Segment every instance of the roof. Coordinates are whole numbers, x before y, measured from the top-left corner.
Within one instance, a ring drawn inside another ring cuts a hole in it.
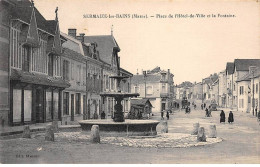
[[[126,73],[127,75],[132,76],[133,76],[133,74],[126,70],[122,68],[120,68],[120,72]]]
[[[146,81],[147,82],[160,82],[161,78],[161,75],[155,74],[147,74]],[[131,82],[133,83],[131,84],[136,84],[143,83],[144,81],[144,75],[134,75],[132,78]]]
[[[228,62],[226,66],[226,72],[229,74],[233,74],[234,72],[234,63],[230,62]]]
[[[84,55],[83,47],[81,41],[78,40],[62,32],[60,32],[61,36],[62,36],[68,40],[61,45],[65,48],[68,48],[80,54]]]
[[[131,105],[144,106],[147,104],[145,103],[149,103],[149,104],[152,108],[152,105],[149,100],[150,99],[131,99]]]
[[[102,35],[98,36],[85,36],[84,38],[84,42],[87,43],[97,43],[97,50],[99,51],[100,59],[109,64],[111,64],[112,56],[113,52],[113,48],[116,47],[120,48],[119,47],[116,42],[113,36],[111,35]]]
[[[30,24],[31,20],[31,17],[33,9],[35,9],[35,14],[37,25],[38,28],[47,32],[53,35],[55,34],[56,27],[57,21],[53,20],[46,20],[41,14],[36,7],[32,7],[31,4],[31,2],[27,0],[23,0],[16,3],[17,5],[12,7],[11,9],[11,13],[12,19],[18,19],[28,24]]]
[[[156,67],[150,71],[148,72],[153,73],[157,73],[161,71],[160,67],[156,66],[158,67]]]
[[[239,79],[235,82],[247,81],[250,81],[250,74],[249,73],[243,76]]]
[[[65,81],[60,78],[56,78],[42,74],[35,73],[31,73],[19,70],[13,69],[12,68],[11,75],[11,80],[34,84],[41,85],[53,86],[54,87],[66,88],[70,87],[70,86],[69,82]]]
[[[234,64],[237,72],[238,71],[249,71],[249,67],[252,66],[260,67],[260,59],[235,59]]]
[[[70,58],[71,59],[81,61],[86,61],[84,58],[84,56],[70,49],[66,48],[62,49],[65,51],[61,54],[65,55],[65,56]]]
[[[260,77],[260,68],[257,68],[254,74],[254,76],[252,73],[248,73],[246,74],[236,81],[237,82],[245,81],[249,81],[254,78]]]

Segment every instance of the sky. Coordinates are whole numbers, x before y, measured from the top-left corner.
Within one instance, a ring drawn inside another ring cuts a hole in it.
[[[55,8],[59,7],[58,14],[61,32],[68,33],[68,28],[76,28],[78,33],[84,33],[87,35],[110,35],[113,24],[113,34],[121,50],[119,54],[120,57],[121,67],[134,74],[143,70],[149,70],[159,66],[165,70],[169,69],[174,75],[174,80],[175,84],[179,84],[184,81],[199,82],[204,78],[212,74],[225,70],[226,62],[232,62],[236,59],[260,59],[260,2],[252,1],[209,1],[199,1],[149,0],[127,0],[123,1],[117,0],[35,0],[35,5],[46,19],[55,19]],[[105,14],[109,15],[124,14],[130,14],[147,15],[148,19],[136,18],[83,18],[83,14]],[[194,15],[203,13],[206,17],[182,18],[167,18],[169,15],[175,16],[175,14]],[[235,17],[218,17],[218,14],[223,15],[235,15]],[[166,15],[166,18],[156,18],[156,14]],[[212,18],[212,14],[216,16]]]

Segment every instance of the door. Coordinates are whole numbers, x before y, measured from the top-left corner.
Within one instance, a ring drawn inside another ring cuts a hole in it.
[[[85,116],[87,115],[86,112],[86,95],[83,95],[83,118],[84,120],[88,117]]]
[[[74,121],[74,94],[71,94],[71,121]]]
[[[35,98],[36,104],[35,103],[36,107],[36,123],[43,123],[44,121],[44,113],[43,106],[44,102],[42,101],[44,101],[43,94],[43,90],[41,89],[36,89],[36,98],[35,96],[36,100]]]

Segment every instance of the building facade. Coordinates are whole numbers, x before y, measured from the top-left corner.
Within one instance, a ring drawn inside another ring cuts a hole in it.
[[[150,71],[144,72],[143,74],[139,75],[134,75],[131,82],[131,87],[132,93],[139,93],[141,98],[149,99],[153,107],[153,112],[159,112],[164,110],[171,109],[173,106],[174,87],[173,86],[173,77],[174,75],[169,71],[171,70],[165,71],[160,69],[160,67],[156,67],[156,68]]]
[[[9,24],[9,45],[8,53],[9,61],[4,63],[9,64],[9,91],[9,103],[10,109],[8,115],[8,119],[9,125],[16,125],[47,122],[61,119],[61,91],[71,85],[62,79],[60,70],[61,66],[61,57],[62,49],[61,45],[65,40],[60,37],[58,15],[56,9],[56,16],[55,20],[46,20],[34,6],[33,2],[24,0],[22,1],[1,1],[1,3],[8,5],[8,8],[4,7],[6,11],[3,17]]]

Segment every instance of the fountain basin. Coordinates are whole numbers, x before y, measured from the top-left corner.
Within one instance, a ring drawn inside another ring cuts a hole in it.
[[[115,122],[112,120],[83,120],[78,122],[80,124],[83,131],[89,131],[90,133],[92,125],[99,125],[100,135],[109,136],[153,136],[157,135],[156,126],[161,122],[154,120],[125,120],[125,122]]]

